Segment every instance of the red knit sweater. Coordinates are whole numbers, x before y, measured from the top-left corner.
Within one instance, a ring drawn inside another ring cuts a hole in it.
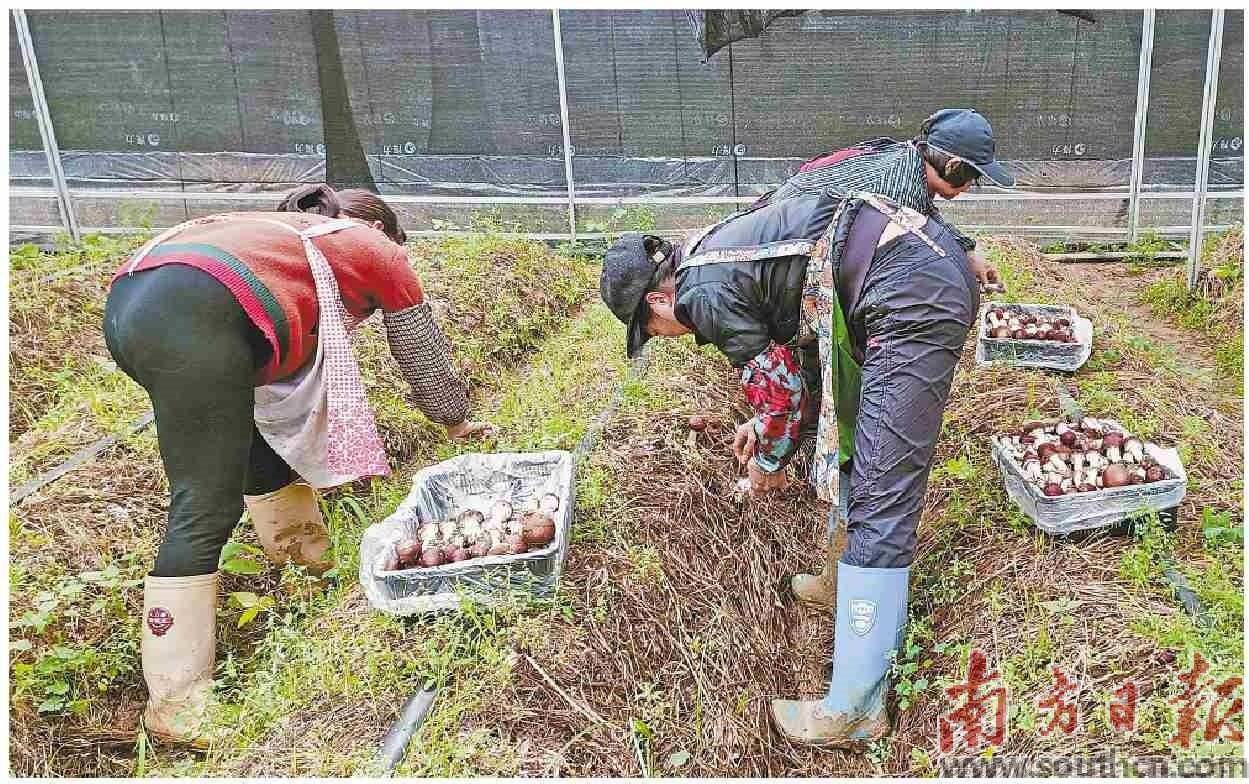
[[[136,267],[137,271],[174,263],[187,264],[210,273],[231,291],[274,350],[269,363],[258,373],[257,386],[290,376],[312,358],[317,346],[318,301],[314,282],[300,237],[280,227],[247,218],[258,217],[281,221],[300,230],[331,219],[302,213],[230,213],[210,217],[206,222],[193,224],[157,245]],[[390,313],[423,303],[422,285],[408,262],[406,251],[379,231],[362,224],[357,228],[347,229],[313,239],[326,258],[336,278],[346,310],[355,318],[365,318],[379,308]],[[114,280],[127,272],[128,260],[114,276]]]

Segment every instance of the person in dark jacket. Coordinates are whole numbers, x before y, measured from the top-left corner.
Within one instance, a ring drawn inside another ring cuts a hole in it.
[[[884,707],[890,653],[904,635],[909,572],[927,478],[954,369],[979,307],[979,281],[996,282],[997,273],[967,251],[975,244],[943,221],[931,199],[955,197],[981,176],[1007,186],[1014,183],[995,160],[992,132],[986,120],[973,110],[943,110],[930,117],[910,143],[878,141],[825,157],[747,210],[701,232],[680,248],[656,236],[632,234],[621,238],[607,253],[601,283],[602,298],[628,328],[627,353],[633,357],[650,337],[693,334],[698,344],[712,343],[741,371],[742,387],[756,415],[739,429],[733,450],[747,466],[753,493],[784,487],[786,463],[795,451],[814,397],[820,396],[816,460],[814,483],[840,508],[830,518],[830,568],[816,581],[833,583],[822,599],[836,609],[833,679],[823,701],[774,700],[771,715],[779,731],[796,742],[852,747],[883,737],[889,729]]]

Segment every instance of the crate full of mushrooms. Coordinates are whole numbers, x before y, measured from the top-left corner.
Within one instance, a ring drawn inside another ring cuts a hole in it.
[[[1014,432],[999,433],[992,438],[992,459],[1002,473],[1007,492],[1038,527],[1052,535],[1111,525],[1149,511],[1161,512],[1178,505],[1184,498],[1187,478],[1177,452],[1140,439],[1115,420],[1085,417],[1075,422],[1056,420],[1027,422]]]
[[[980,319],[976,356],[978,364],[1001,363],[1013,366],[1074,372],[1088,360],[1092,349],[1092,321],[1082,317],[1070,306],[990,302],[983,309]]]
[[[411,493],[393,514],[365,530],[360,549],[360,581],[372,605],[392,614],[405,615],[459,608],[463,599],[490,604],[512,594],[547,596],[555,591],[570,537],[574,499],[571,453],[564,451],[532,453],[466,454],[424,469],[414,477]]]

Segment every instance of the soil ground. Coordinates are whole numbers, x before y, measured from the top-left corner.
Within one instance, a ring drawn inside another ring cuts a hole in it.
[[[783,588],[789,572],[819,565],[827,510],[800,481],[773,498],[737,500],[732,488],[740,472],[727,451],[733,427],[747,415],[732,370],[717,354],[684,341],[655,341],[645,367],[629,372],[619,325],[592,296],[596,265],[533,245],[481,238],[422,244],[412,256],[441,310],[480,411],[501,426],[494,442],[454,445],[407,406],[375,325],[360,337],[374,405],[398,470],[392,478],[328,494],[323,505],[334,530],[339,579],[328,591],[255,559],[249,525],[239,525],[231,550],[250,566],[225,576],[219,620],[218,721],[230,730],[230,742],[203,755],[151,744],[137,724],[145,694],[136,659],[141,580],[160,537],[166,491],[151,430],[137,435],[15,507],[10,514],[10,768],[18,775],[112,775],[337,776],[372,772],[374,750],[408,694],[426,682],[439,686],[439,700],[396,772],[406,775],[913,775],[933,775],[961,757],[938,747],[938,718],[952,706],[944,689],[965,679],[972,650],[983,650],[1009,693],[1009,733],[993,757],[1114,751],[1121,755],[1242,756],[1240,742],[1176,743],[1179,675],[1200,654],[1213,684],[1243,671],[1242,397],[1221,349],[1229,334],[1188,320],[1171,295],[1178,271],[1123,264],[1055,265],[1025,242],[987,241],[1016,301],[1070,303],[1094,320],[1096,350],[1086,367],[1064,380],[1090,416],[1115,416],[1144,437],[1179,447],[1191,480],[1174,532],[1150,523],[1130,534],[1058,539],[1039,533],[1008,499],[988,458],[988,436],[1058,409],[1049,373],[974,366],[971,337],[958,370],[929,488],[911,580],[911,621],[890,701],[897,731],[862,754],[807,750],[781,742],[765,722],[768,699],[822,693],[832,617],[795,606]],[[356,548],[362,528],[395,508],[417,469],[465,450],[572,448],[616,394],[622,404],[579,471],[574,539],[558,597],[420,619],[396,619],[371,610],[356,584]],[[13,352],[10,482],[20,482],[144,410],[142,391],[108,372],[95,335],[105,273],[130,247],[99,240],[90,253],[25,259],[12,272]],[[1048,734],[1037,701],[1053,684],[1052,663],[1079,679],[1080,732]],[[1108,724],[1107,702],[1126,677],[1141,684],[1136,730],[1123,734]],[[1181,574],[1204,605],[1199,618],[1186,613],[1163,571]],[[1220,312],[1240,311],[1241,287],[1220,292]],[[67,269],[74,296],[38,282]],[[699,434],[687,427],[695,412],[712,422]],[[248,602],[272,600],[242,624]]]

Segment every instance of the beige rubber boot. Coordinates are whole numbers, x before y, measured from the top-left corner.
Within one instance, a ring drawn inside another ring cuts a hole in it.
[[[142,669],[149,695],[144,715],[144,725],[150,733],[160,739],[205,748],[211,745],[215,737],[207,732],[206,715],[211,696],[215,663],[217,587],[217,573],[185,577],[147,577],[144,582],[144,609],[141,648]]]
[[[891,731],[885,715],[870,717],[853,717],[840,713],[826,713],[821,700],[806,701],[773,699],[770,706],[771,717],[776,730],[790,741],[805,745],[856,750],[884,737]]]
[[[836,606],[837,564],[845,548],[847,535],[844,523],[840,520],[829,540],[822,571],[818,575],[804,574],[795,574],[790,581],[790,588],[795,598],[801,603],[815,607],[833,610]]]
[[[306,567],[310,573],[319,575],[334,566],[329,554],[331,543],[328,529],[323,519],[315,490],[305,483],[293,483],[276,491],[261,496],[245,496],[244,501],[264,551],[273,562],[280,565],[290,562]]]

